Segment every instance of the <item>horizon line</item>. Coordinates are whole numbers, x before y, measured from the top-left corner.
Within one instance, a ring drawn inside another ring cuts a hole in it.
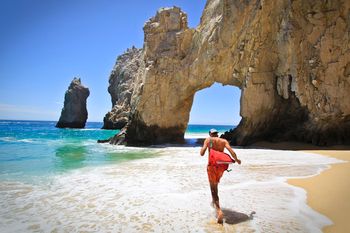
[[[211,126],[209,125],[222,126],[238,126],[234,124],[220,123],[188,123],[188,125],[204,125]],[[32,120],[24,119],[1,119],[0,117],[0,121],[31,121],[35,122],[33,121],[39,122],[37,121],[50,122],[58,122],[58,120],[36,120],[30,119]],[[87,121],[87,123],[103,123],[103,121]]]

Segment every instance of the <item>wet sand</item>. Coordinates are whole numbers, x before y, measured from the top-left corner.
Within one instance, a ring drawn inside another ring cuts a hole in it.
[[[350,184],[349,180],[350,174],[350,147],[348,146],[319,147],[307,144],[299,143],[278,143],[260,142],[253,145],[259,147],[264,147],[276,149],[299,150],[309,153],[319,154],[339,159],[347,162],[331,165],[330,169],[324,171],[319,175],[308,178],[298,179],[289,179],[288,183],[295,186],[301,187],[307,191],[307,202],[312,208],[320,213],[325,215],[333,221],[333,224],[322,229],[326,233],[337,232],[341,233],[345,232],[349,232],[350,226],[349,216],[350,210],[350,204],[349,200],[350,194]]]
[[[315,153],[328,156],[347,161],[347,163],[335,164],[331,165],[331,168],[316,176],[304,179],[294,179],[288,180],[288,183],[297,186],[304,188],[307,192],[307,202],[312,208],[330,218],[334,224],[323,229],[324,232],[348,232],[350,228],[349,214],[350,212],[350,204],[349,200],[350,194],[350,184],[349,180],[350,174],[350,150],[337,151],[335,150],[316,150],[314,151],[306,151],[309,153]]]

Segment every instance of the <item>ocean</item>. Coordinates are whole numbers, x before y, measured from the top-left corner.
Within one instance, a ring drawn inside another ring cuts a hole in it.
[[[128,147],[96,143],[97,139],[106,139],[119,131],[101,130],[102,123],[87,123],[86,129],[56,129],[55,122],[35,121],[4,121],[0,122],[0,232],[321,232],[322,227],[332,223],[328,218],[313,210],[306,203],[306,193],[303,189],[292,186],[285,182],[289,178],[299,178],[313,176],[328,168],[330,164],[342,162],[341,161],[319,155],[293,151],[270,150],[262,148],[234,148],[243,165],[231,165],[233,172],[225,173],[219,185],[220,201],[226,215],[224,226],[215,224],[215,212],[210,206],[211,199],[206,172],[207,155],[202,158],[199,154],[200,146],[193,143],[194,138],[206,136],[210,128],[214,127],[221,132],[228,130],[234,126],[218,126],[190,125],[185,135],[188,140],[188,145],[162,145],[151,147]]]
[[[120,130],[105,130],[101,129],[103,123],[99,122],[87,122],[85,129],[59,129],[55,127],[56,122],[50,121],[18,121],[0,120],[0,180],[12,179],[27,180],[34,177],[34,181],[38,179],[38,176],[45,176],[63,172],[88,166],[97,166],[118,163],[124,161],[150,157],[155,155],[146,149],[133,150],[117,147],[112,147],[106,144],[96,144],[97,139],[106,139],[116,134]],[[215,128],[223,133],[235,126],[211,125],[189,125],[186,134],[189,143],[194,143],[194,141],[189,139],[200,137],[206,137],[210,128]]]

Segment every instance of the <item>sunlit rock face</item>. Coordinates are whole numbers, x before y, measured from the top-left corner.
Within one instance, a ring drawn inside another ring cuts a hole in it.
[[[223,135],[234,144],[245,145],[261,139],[276,141],[283,140],[296,140],[322,145],[350,143],[350,49],[349,44],[350,17],[348,1],[324,1],[298,0],[264,1],[208,0],[198,27],[194,29],[188,28],[186,14],[176,7],[160,9],[144,26],[145,40],[137,71],[132,81],[133,89],[129,104],[130,110],[127,115],[126,137],[128,145],[150,144],[182,141],[189,117],[194,95],[197,91],[210,86],[215,82],[238,87],[242,90],[240,115],[242,119],[237,128]],[[216,114],[226,114],[224,109]]]
[[[64,105],[63,109],[62,109],[60,118],[55,127],[62,128],[84,128],[88,117],[88,114],[86,106],[87,99],[90,93],[88,88],[82,85],[80,78],[74,78],[70,84],[65,94]]]

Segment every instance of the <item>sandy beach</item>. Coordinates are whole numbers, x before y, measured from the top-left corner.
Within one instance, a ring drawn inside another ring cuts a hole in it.
[[[0,217],[0,228],[1,232],[55,231],[144,232],[322,232],[322,228],[332,223],[328,216],[309,207],[306,202],[307,194],[304,189],[289,184],[285,181],[291,177],[298,178],[314,176],[327,169],[330,165],[339,163],[339,159],[299,151],[250,148],[236,148],[235,150],[242,161],[242,165],[232,165],[233,172],[225,173],[219,185],[220,200],[226,220],[222,226],[216,223],[215,212],[210,205],[211,200],[206,171],[207,157],[199,156],[199,146],[182,147],[164,146],[159,148],[147,148],[148,153],[154,154],[150,157],[106,166],[88,167],[48,178],[32,184],[27,182],[1,182]],[[100,149],[108,151],[125,150],[135,154],[141,153],[144,149],[99,145]]]
[[[350,204],[349,200],[350,194],[350,183],[348,179],[350,176],[350,150],[309,150],[308,153],[315,153],[328,156],[346,161],[346,163],[336,164],[331,165],[331,168],[321,173],[320,175],[304,179],[289,179],[287,183],[304,188],[307,192],[307,201],[310,206],[317,211],[329,217],[333,221],[333,225],[325,227],[323,231],[327,233],[335,232],[344,233],[349,231],[350,227],[349,215],[350,209]]]
[[[208,156],[201,157],[199,153],[200,147],[196,142],[199,134],[187,136],[188,145],[166,145],[147,147],[114,146],[107,144],[98,144],[94,141],[42,140],[38,151],[34,150],[40,141],[34,138],[24,140],[6,137],[2,140],[14,140],[14,146],[18,144],[34,153],[40,154],[42,149],[53,152],[46,157],[54,160],[44,161],[40,160],[47,169],[59,169],[55,172],[23,173],[3,174],[0,184],[0,232],[79,232],[83,231],[106,232],[267,232],[314,232],[321,232],[327,226],[330,232],[343,232],[346,228],[346,217],[348,190],[343,190],[347,182],[341,177],[347,177],[349,168],[343,160],[348,160],[346,148],[321,148],[333,150],[319,152],[320,148],[298,143],[260,143],[247,147],[235,147],[234,150],[242,161],[241,165],[231,165],[232,172],[225,172],[219,186],[219,195],[225,218],[224,225],[216,224],[215,210],[210,206],[211,199],[206,170]],[[8,162],[8,167],[21,165],[20,161]],[[89,133],[95,132],[83,130]]]
[[[350,146],[344,146],[318,147],[313,145],[295,142],[269,143],[271,142],[259,142],[254,144],[255,146],[273,149],[284,149],[300,151],[322,155],[338,159],[344,161],[344,163],[332,164],[330,168],[324,171],[320,174],[309,178],[295,179],[289,179],[288,183],[296,186],[301,187],[307,191],[307,202],[312,208],[328,217],[332,220],[333,224],[325,227],[322,230],[327,233],[340,232],[340,233],[347,232],[350,228],[349,216],[350,208],[350,204],[348,200],[350,196],[350,183],[348,179],[350,175]]]

